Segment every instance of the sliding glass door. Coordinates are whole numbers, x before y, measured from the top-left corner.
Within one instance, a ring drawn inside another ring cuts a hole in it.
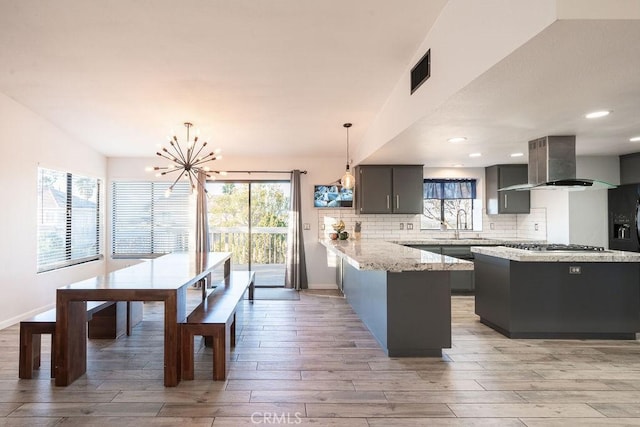
[[[288,181],[267,182],[263,181],[226,182],[208,182],[207,188],[211,196],[208,202],[208,213],[211,250],[232,252],[232,265],[234,270],[250,270],[256,272],[256,286],[271,287],[284,287],[285,262],[289,205],[290,185]]]

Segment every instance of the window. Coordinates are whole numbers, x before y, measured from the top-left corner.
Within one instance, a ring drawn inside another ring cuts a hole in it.
[[[473,229],[473,214],[474,200],[476,197],[476,179],[425,179],[423,191],[423,214],[421,220],[421,229],[456,229],[457,223],[457,216],[460,212],[460,229]]]
[[[177,183],[174,187],[170,197],[165,197],[165,193],[170,186],[171,182],[113,182],[112,187],[112,255],[120,258],[142,257],[179,251],[187,251],[189,246],[190,190],[188,183],[184,182]]]
[[[100,180],[96,179],[43,168],[38,168],[38,227],[37,272],[43,272],[98,259],[100,258]]]

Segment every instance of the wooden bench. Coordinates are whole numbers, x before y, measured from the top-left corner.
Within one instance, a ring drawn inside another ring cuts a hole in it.
[[[249,290],[249,301],[253,303],[255,273],[246,271],[236,271],[230,273],[220,285],[216,286],[215,290],[199,305],[189,315],[185,323],[181,324],[182,379],[189,380],[194,380],[194,336],[211,337],[213,350],[213,380],[226,380],[230,356],[230,347],[235,345],[236,323],[236,311],[244,296],[245,292]]]
[[[133,327],[142,321],[143,302],[138,301],[119,301],[98,311],[93,314],[93,318],[88,323],[88,338],[93,339],[116,339],[125,334],[131,336]]]
[[[56,317],[56,310],[52,309],[31,318],[20,322],[19,376],[22,379],[31,379],[33,376],[33,370],[39,368],[41,364],[41,334],[51,334],[51,348],[54,348],[55,339]],[[111,301],[91,301],[87,303],[87,320],[89,323],[89,337],[94,338],[103,338],[105,333],[104,319],[111,316],[115,312],[117,305],[124,303]],[[51,377],[54,378],[54,370],[55,362],[54,353],[52,350],[51,357]],[[92,326],[94,318],[101,318],[100,324]],[[117,321],[114,316],[112,323]]]

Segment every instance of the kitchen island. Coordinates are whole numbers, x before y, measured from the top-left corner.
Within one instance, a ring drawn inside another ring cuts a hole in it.
[[[450,271],[473,270],[471,262],[378,240],[321,240],[328,252],[338,256],[343,290],[345,297],[388,355],[394,357],[429,356],[441,356],[442,348],[451,348],[451,316]]]
[[[472,247],[475,257],[475,312],[481,321],[509,338],[634,339],[640,330],[640,254],[620,251],[581,252],[561,251],[535,251],[499,246],[495,247]]]
[[[474,258],[473,254],[470,249],[473,246],[497,246],[522,242],[527,243],[534,243],[537,242],[529,239],[525,240],[521,239],[496,239],[465,236],[459,236],[458,238],[452,237],[435,237],[416,240],[417,239],[392,242],[418,249],[465,260],[473,262]],[[450,282],[452,294],[472,294],[474,291],[474,270],[458,270],[450,274]]]

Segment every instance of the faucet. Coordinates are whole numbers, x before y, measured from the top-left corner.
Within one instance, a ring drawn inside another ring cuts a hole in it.
[[[467,227],[467,213],[464,209],[460,209],[457,211],[456,218],[456,222],[455,239],[459,239],[460,235],[459,236],[460,224],[460,213],[462,212],[464,215],[464,228],[466,231]]]

